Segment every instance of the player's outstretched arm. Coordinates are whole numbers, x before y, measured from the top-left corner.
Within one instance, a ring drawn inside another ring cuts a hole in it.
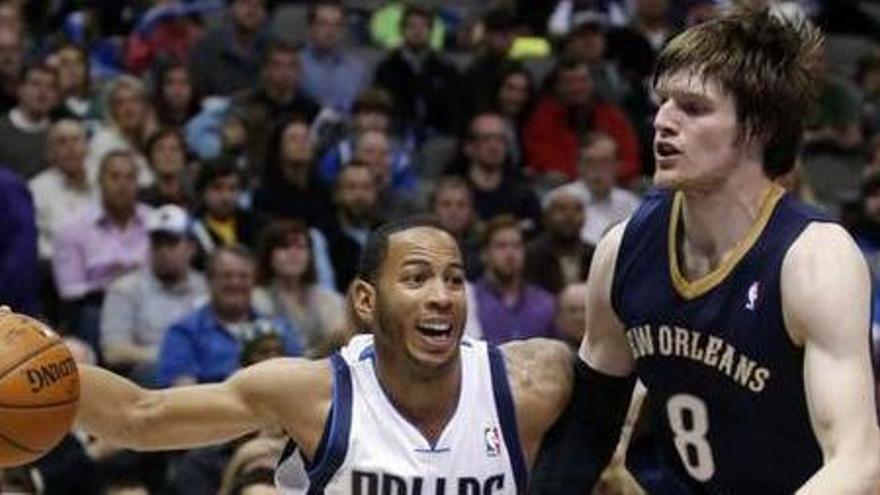
[[[805,389],[813,428],[823,450],[824,466],[797,492],[801,494],[816,493],[876,493],[880,479],[880,441],[874,397],[874,384],[869,345],[870,306],[871,290],[868,268],[856,245],[842,228],[834,224],[816,223],[807,228],[787,254],[782,270],[782,298],[786,325],[794,341],[804,346],[804,371]]]
[[[307,450],[312,443],[317,446],[331,400],[332,377],[328,362],[280,358],[263,362],[238,371],[223,383],[191,386],[152,391],[141,388],[124,378],[102,369],[88,366],[80,366],[81,394],[78,423],[95,436],[123,447],[141,450],[164,450],[190,448],[226,441],[266,426],[281,426]]]

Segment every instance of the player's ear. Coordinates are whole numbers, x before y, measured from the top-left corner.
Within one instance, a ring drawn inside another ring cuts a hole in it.
[[[352,284],[351,293],[352,306],[357,319],[365,326],[369,328],[373,328],[374,314],[374,310],[376,302],[376,292],[374,286],[370,283],[360,278],[356,278]]]

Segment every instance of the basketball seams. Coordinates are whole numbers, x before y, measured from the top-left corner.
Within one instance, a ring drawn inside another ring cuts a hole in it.
[[[35,450],[30,448],[14,440],[8,436],[0,432],[0,440],[4,441],[8,444],[21,451],[33,454],[42,454],[47,451]]]
[[[8,367],[6,371],[0,373],[0,382],[11,373],[17,369],[23,364],[44,352],[56,346],[63,344],[63,342],[59,340],[55,340],[44,346],[34,351]]]

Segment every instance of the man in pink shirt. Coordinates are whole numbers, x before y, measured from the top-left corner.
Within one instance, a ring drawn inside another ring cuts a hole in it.
[[[98,177],[101,201],[62,226],[54,241],[53,272],[61,300],[69,307],[69,329],[94,346],[98,343],[98,318],[105,289],[116,278],[146,264],[149,243],[146,228],[146,218],[149,208],[136,202],[137,182],[137,167],[133,155],[126,151],[114,151],[106,155],[101,164]]]

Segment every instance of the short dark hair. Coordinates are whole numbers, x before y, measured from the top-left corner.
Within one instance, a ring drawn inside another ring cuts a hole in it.
[[[690,28],[671,40],[660,53],[653,77],[655,86],[666,75],[689,72],[705,81],[714,81],[733,98],[740,130],[738,139],[758,139],[764,147],[763,167],[766,177],[774,178],[784,175],[794,167],[801,141],[805,122],[819,90],[818,60],[823,40],[821,32],[807,20],[793,20],[774,14],[767,8],[758,9],[745,7],[733,9],[727,14]]]
[[[360,257],[357,278],[374,285],[379,276],[381,266],[387,255],[390,236],[400,232],[417,228],[433,228],[449,234],[451,238],[456,239],[453,234],[441,224],[435,216],[422,214],[408,217],[403,219],[385,223],[370,233]]]
[[[342,12],[344,17],[346,10],[344,4],[339,0],[314,0],[308,4],[306,14],[307,24],[312,25],[315,21],[317,17],[317,13],[319,9],[328,7],[337,9]]]
[[[152,133],[147,140],[145,148],[146,158],[152,163],[153,159],[152,155],[154,148],[159,142],[167,137],[175,137],[181,145],[186,160],[187,148],[184,136],[179,129],[171,127],[163,127]]]
[[[404,8],[400,20],[400,24],[401,30],[406,24],[411,16],[415,16],[422,17],[426,19],[430,26],[433,22],[435,14],[430,8],[418,4],[414,2],[408,2]]]
[[[481,246],[483,249],[487,248],[496,234],[504,230],[512,229],[517,231],[522,235],[523,231],[520,220],[518,220],[515,216],[508,214],[501,214],[490,219],[484,226],[481,242]]]
[[[313,285],[317,280],[314,253],[309,228],[302,222],[296,219],[280,219],[270,223],[261,234],[260,240],[257,251],[257,279],[259,284],[269,284],[275,275],[272,265],[272,253],[277,247],[287,246],[288,238],[292,235],[301,235],[305,237],[309,252],[309,263],[302,277],[303,285]]]
[[[356,114],[364,112],[371,112],[382,113],[390,116],[393,108],[393,102],[389,93],[384,89],[377,87],[373,87],[365,90],[358,94],[352,105],[352,114]]]
[[[242,245],[234,244],[236,245],[224,245],[216,247],[214,251],[210,253],[205,266],[205,276],[210,280],[216,270],[216,266],[222,256],[229,255],[247,261],[250,265],[255,265],[254,257],[246,247]]]
[[[113,149],[105,154],[101,159],[99,163],[98,174],[99,178],[103,176],[110,162],[115,159],[120,158],[127,159],[135,169],[136,173],[140,171],[136,161],[136,155],[131,150],[125,149]]]
[[[53,67],[44,62],[33,63],[24,65],[21,69],[18,76],[18,84],[23,84],[32,72],[42,72],[51,75],[55,81],[56,85],[59,83],[59,75],[57,70]]]
[[[220,178],[234,175],[241,183],[242,179],[240,170],[232,158],[224,155],[205,162],[200,168],[195,185],[196,192],[200,194],[212,183]]]
[[[466,191],[470,201],[473,202],[473,194],[467,181],[458,175],[446,175],[439,179],[429,195],[429,204],[432,211],[436,206],[436,202],[443,191],[451,189],[461,189]]]
[[[260,67],[265,69],[274,54],[278,52],[292,54],[295,58],[299,58],[299,47],[294,43],[280,39],[271,39],[263,51]]]

